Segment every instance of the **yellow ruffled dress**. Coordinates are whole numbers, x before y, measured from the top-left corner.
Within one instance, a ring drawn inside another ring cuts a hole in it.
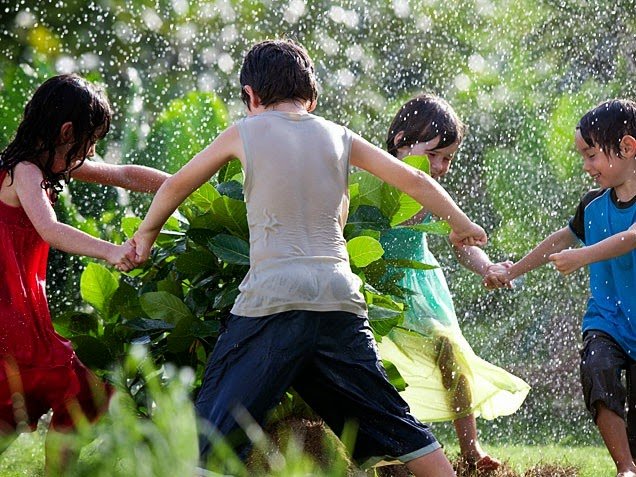
[[[400,268],[399,272],[405,273],[397,284],[412,291],[406,300],[408,306],[403,324],[382,338],[378,345],[381,357],[393,363],[408,385],[401,394],[410,406],[412,414],[422,421],[430,422],[454,420],[472,414],[488,419],[511,414],[520,408],[529,391],[530,387],[525,381],[482,359],[475,354],[460,330],[450,292],[441,268],[427,270]],[[409,259],[440,266],[428,247],[426,234],[409,228],[396,228],[383,234],[381,242],[385,251],[385,259]]]

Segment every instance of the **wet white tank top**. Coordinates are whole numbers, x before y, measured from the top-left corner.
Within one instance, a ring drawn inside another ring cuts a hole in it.
[[[244,191],[250,235],[250,269],[239,288],[240,293],[232,309],[234,315],[257,317],[292,310],[331,311],[344,311],[366,315],[366,305],[360,292],[361,280],[351,271],[343,232],[349,207],[348,184],[349,159],[352,140],[351,131],[315,115],[272,111],[268,111],[258,115],[246,118],[237,123],[245,154],[245,174]]]

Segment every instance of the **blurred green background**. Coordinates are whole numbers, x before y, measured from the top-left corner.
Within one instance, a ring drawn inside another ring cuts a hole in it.
[[[398,105],[421,90],[439,94],[450,102],[470,129],[445,185],[468,214],[487,229],[491,240],[486,250],[494,260],[518,259],[549,233],[566,224],[583,193],[593,184],[582,173],[580,160],[573,148],[573,129],[582,114],[605,98],[636,96],[636,3],[632,0],[497,0],[453,1],[433,0],[265,1],[132,0],[49,0],[3,3],[0,7],[0,147],[4,147],[13,135],[28,97],[43,79],[57,73],[76,72],[104,85],[116,113],[109,136],[98,145],[98,153],[108,162],[145,164],[174,172],[227,125],[244,114],[237,81],[242,57],[253,42],[285,35],[304,43],[314,60],[321,89],[317,114],[346,125],[380,146]],[[446,270],[465,336],[479,355],[518,374],[534,386],[525,406],[514,416],[479,425],[486,441],[599,443],[598,436],[583,408],[578,379],[579,328],[587,293],[587,274],[583,270],[563,279],[550,266],[530,274],[514,289],[488,293],[481,287],[479,278],[460,268],[443,238],[431,241]],[[61,219],[108,239],[123,239],[122,216],[143,214],[149,199],[104,188],[71,183],[71,193],[57,204]],[[50,263],[49,294],[53,315],[67,317],[71,310],[91,311],[80,295],[80,275],[86,261],[55,252]]]

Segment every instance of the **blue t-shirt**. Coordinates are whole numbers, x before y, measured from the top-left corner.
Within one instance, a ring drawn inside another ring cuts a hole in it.
[[[590,330],[599,330],[611,335],[629,356],[636,360],[636,250],[608,260],[593,263],[589,266],[590,272],[590,290],[591,294],[582,324],[583,332]],[[583,197],[574,217],[570,220],[569,225],[574,234],[587,246],[592,245],[628,229],[636,222],[636,196],[627,202],[620,202],[613,189],[591,190]]]

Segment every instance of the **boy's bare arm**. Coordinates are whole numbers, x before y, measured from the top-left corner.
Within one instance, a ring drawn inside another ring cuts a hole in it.
[[[193,192],[206,182],[225,164],[235,157],[242,159],[244,154],[237,126],[231,126],[222,133],[208,146],[200,152],[175,174],[167,179],[159,189],[154,198],[146,216],[134,236],[133,241],[137,249],[137,262],[141,263],[148,258],[152,245],[156,239],[163,225],[180,204]]]
[[[573,232],[567,226],[550,235],[519,261],[512,265],[507,271],[505,275],[508,282],[547,263],[551,255],[559,252],[576,244],[577,240]]]
[[[484,245],[487,240],[486,235],[482,228],[472,222],[457,205],[446,191],[433,179],[428,175],[406,164],[365,140],[359,136],[354,135],[350,159],[352,165],[362,168],[406,193],[419,202],[423,207],[442,219],[447,220],[453,230],[450,237],[452,243],[458,245]]]
[[[566,250],[550,255],[549,259],[554,263],[558,271],[565,275],[569,274],[584,266],[592,263],[610,259],[632,252],[636,247],[636,223],[626,231],[616,234],[593,245],[583,247],[576,249]]]
[[[76,170],[72,172],[72,177],[80,181],[96,183],[124,188],[132,191],[152,193],[157,191],[162,184],[170,175],[154,168],[138,165],[120,165],[110,164],[93,160],[87,160]]]

